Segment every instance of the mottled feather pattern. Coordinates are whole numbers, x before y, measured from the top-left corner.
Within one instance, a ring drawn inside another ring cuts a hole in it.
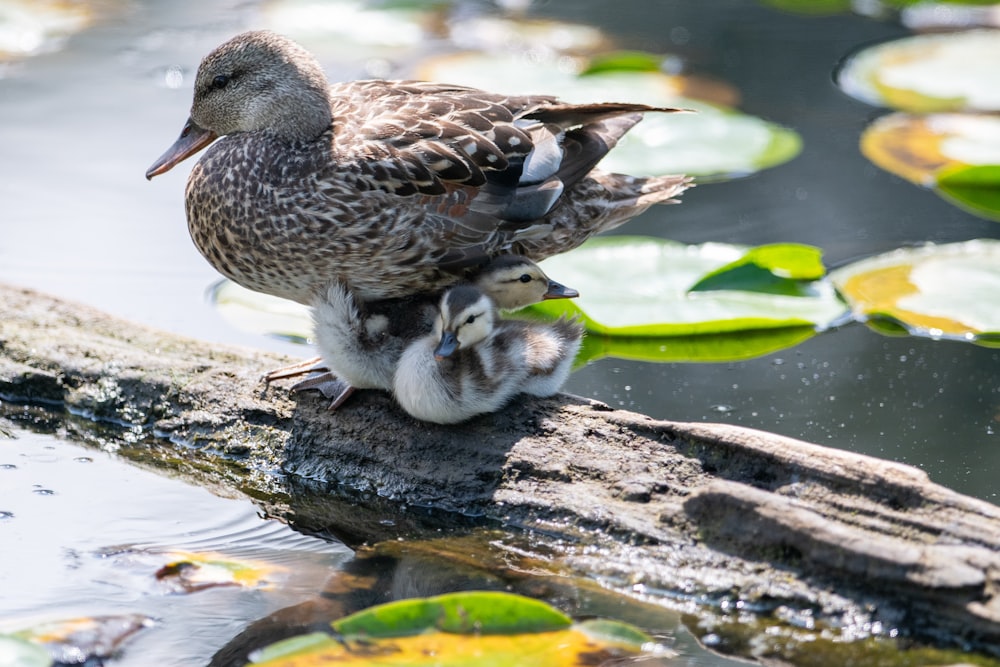
[[[146,174],[159,174],[205,145],[185,136],[223,137],[208,148],[189,178],[186,198],[189,228],[197,247],[222,274],[251,289],[309,304],[333,281],[343,281],[364,301],[440,290],[465,279],[467,269],[500,254],[523,253],[536,261],[574,247],[592,235],[620,224],[652,204],[671,200],[690,185],[684,177],[637,178],[602,174],[592,168],[644,112],[673,111],[634,104],[605,103],[573,105],[545,95],[507,96],[460,86],[413,81],[355,81],[329,85],[319,64],[303,48],[274,33],[260,31],[240,34],[208,55],[198,70],[190,122],[176,144]]]

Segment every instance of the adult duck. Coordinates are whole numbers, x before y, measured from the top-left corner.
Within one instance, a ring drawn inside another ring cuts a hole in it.
[[[347,285],[364,301],[438,290],[465,279],[464,270],[500,254],[520,254],[536,260],[574,248],[595,233],[618,226],[655,203],[672,202],[690,183],[682,176],[643,178],[599,172],[593,167],[646,112],[675,110],[636,104],[565,104],[545,95],[507,96],[464,87],[425,82],[371,80],[329,84],[317,60],[295,42],[267,30],[239,34],[204,57],[196,74],[192,110],[178,140],[147,170],[147,179],[162,173],[213,143],[191,171],[186,190],[186,211],[190,233],[198,249],[218,271],[247,288],[310,305],[334,280]]]

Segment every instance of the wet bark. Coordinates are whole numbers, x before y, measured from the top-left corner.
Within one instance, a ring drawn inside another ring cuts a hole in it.
[[[562,567],[621,586],[666,591],[675,599],[710,601],[736,600],[787,619],[803,614],[835,623],[862,617],[951,644],[961,643],[998,654],[1000,643],[1000,508],[936,485],[916,468],[733,426],[660,421],[569,395],[527,401],[462,425],[445,427],[413,421],[380,392],[359,392],[340,411],[330,414],[318,393],[290,396],[285,387],[263,385],[263,373],[293,360],[252,350],[216,347],[116,319],[89,308],[18,288],[0,286],[0,396],[60,406],[99,419],[140,426],[161,436],[187,458],[198,457],[199,480],[224,492],[244,492],[311,529],[327,529],[357,542],[384,540],[400,530],[360,514],[332,516],[315,497],[316,486],[374,493],[392,503],[475,515],[534,532]]]

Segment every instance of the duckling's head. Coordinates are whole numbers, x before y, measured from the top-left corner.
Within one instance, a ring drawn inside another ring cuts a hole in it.
[[[445,292],[440,303],[440,310],[434,331],[441,337],[434,352],[435,358],[440,361],[460,349],[472,347],[489,336],[493,329],[496,313],[496,306],[489,296],[476,287],[468,284],[452,288]]]
[[[177,141],[147,172],[147,179],[163,173],[221,136],[243,132],[267,130],[286,140],[311,140],[322,134],[332,123],[327,80],[322,68],[312,55],[293,41],[270,31],[253,31],[239,34],[215,49],[201,61],[194,83],[194,96],[190,117]]]
[[[483,267],[475,282],[476,286],[494,300],[497,306],[503,310],[516,310],[546,299],[573,298],[579,296],[579,292],[552,280],[544,273],[538,265],[525,257],[517,255],[503,255],[495,258]]]

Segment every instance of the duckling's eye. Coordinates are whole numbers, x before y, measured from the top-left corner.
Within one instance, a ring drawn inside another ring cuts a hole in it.
[[[472,324],[476,320],[476,316],[475,315],[471,315],[466,319],[465,324]]]
[[[221,74],[214,77],[211,84],[211,89],[216,90],[220,90],[226,87],[230,81],[230,76]]]
[[[530,274],[522,274],[519,278],[519,282],[526,283],[531,282],[532,278]]]

